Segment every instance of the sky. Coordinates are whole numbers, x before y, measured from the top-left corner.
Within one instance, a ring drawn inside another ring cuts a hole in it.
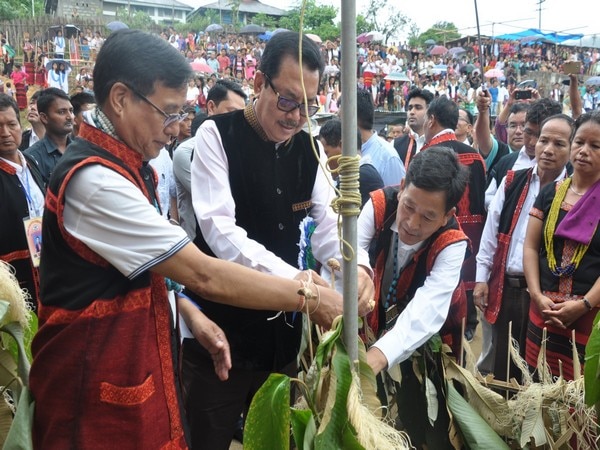
[[[431,0],[427,3],[413,0],[387,0],[387,4],[392,4],[417,24],[422,33],[439,21],[445,21],[454,23],[462,35],[476,34],[475,0]],[[517,32],[530,28],[538,28],[540,21],[539,0],[477,0],[480,26],[482,35],[498,35]],[[587,35],[600,34],[600,23],[594,23],[595,13],[592,0],[542,0],[541,21],[541,30],[571,33],[580,33]],[[298,4],[298,0],[259,0],[263,3],[284,9],[291,8]],[[332,5],[339,9],[341,4],[353,0],[317,0],[317,4]],[[195,7],[213,2],[217,0],[178,0]],[[362,13],[368,1],[367,0],[356,0],[357,13]],[[229,0],[221,0],[224,4]]]

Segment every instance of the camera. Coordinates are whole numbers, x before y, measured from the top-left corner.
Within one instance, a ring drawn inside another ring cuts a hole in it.
[[[518,100],[529,99],[533,98],[532,97],[532,91],[530,90],[516,90],[515,93],[514,98]]]

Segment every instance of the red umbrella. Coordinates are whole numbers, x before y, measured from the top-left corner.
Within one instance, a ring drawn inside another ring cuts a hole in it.
[[[448,51],[449,50],[445,47],[440,45],[435,45],[429,50],[429,54],[432,55],[438,56],[445,55]]]
[[[214,71],[208,64],[196,61],[194,61],[190,63],[190,64],[193,70],[197,72],[209,73],[210,74],[214,73]]]

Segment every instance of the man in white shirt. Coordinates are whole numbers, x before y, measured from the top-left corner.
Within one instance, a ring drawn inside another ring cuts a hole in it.
[[[194,242],[202,249],[219,258],[240,263],[257,271],[293,278],[298,277],[298,246],[301,222],[310,216],[317,225],[311,239],[313,256],[326,267],[329,257],[340,258],[337,219],[329,207],[334,195],[328,175],[318,168],[312,145],[316,146],[323,163],[325,158],[316,140],[301,129],[308,118],[317,112],[317,89],[324,67],[320,49],[306,35],[302,39],[302,80],[298,55],[300,36],[292,31],[274,34],[266,46],[253,84],[257,99],[243,110],[214,116],[202,124],[196,135],[195,152],[191,167],[192,198],[199,232]],[[232,367],[227,384],[223,384],[215,374],[210,356],[193,341],[183,343],[183,377],[187,392],[186,403],[194,449],[228,449],[238,419],[259,387],[272,372],[295,373],[302,327],[299,315],[220,306],[201,297],[194,297],[206,315],[223,328],[231,345]],[[359,267],[359,312],[366,313],[374,293],[369,268]],[[368,267],[368,254],[359,251],[359,263]],[[303,82],[308,103],[304,103]]]
[[[482,321],[483,347],[478,363],[479,370],[484,373],[493,373],[498,380],[507,380],[515,376],[520,382],[520,373],[511,361],[508,373],[506,364],[509,348],[509,338],[513,338],[518,342],[520,354],[524,358],[529,306],[529,298],[523,270],[523,246],[530,211],[541,188],[547,184],[565,177],[566,173],[565,166],[569,159],[573,120],[562,114],[551,117],[542,123],[541,133],[535,148],[537,162],[533,168],[511,171],[504,177],[490,205],[477,256],[476,283],[473,294],[476,306],[485,314]],[[512,335],[508,333],[508,322],[512,322]]]
[[[359,247],[370,249],[375,262],[376,308],[368,317],[369,326],[378,339],[367,352],[367,361],[375,373],[400,364],[402,383],[397,388],[397,400],[399,416],[410,437],[413,445],[420,449],[425,443],[430,448],[442,449],[449,448],[447,428],[449,419],[439,391],[440,413],[434,426],[430,425],[427,415],[425,389],[416,378],[410,356],[438,333],[456,350],[462,335],[460,324],[466,313],[466,294],[460,280],[462,264],[466,254],[468,238],[462,231],[455,217],[456,205],[464,193],[468,179],[468,169],[460,163],[453,150],[439,146],[433,146],[414,157],[400,188],[387,187],[372,194],[372,200],[365,205],[358,222]],[[428,364],[427,377],[436,370]]]

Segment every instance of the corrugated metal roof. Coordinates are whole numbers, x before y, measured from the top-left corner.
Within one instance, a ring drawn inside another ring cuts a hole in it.
[[[240,3],[239,12],[252,14],[263,13],[269,15],[274,15],[281,16],[287,13],[285,10],[264,4],[257,0],[244,0]],[[226,0],[219,1],[200,6],[199,8],[223,10],[231,11],[233,6]]]
[[[104,2],[135,6],[148,6],[166,8],[171,8],[173,7],[179,10],[193,11],[195,9],[190,6],[180,2],[176,0],[110,0],[106,1]]]

